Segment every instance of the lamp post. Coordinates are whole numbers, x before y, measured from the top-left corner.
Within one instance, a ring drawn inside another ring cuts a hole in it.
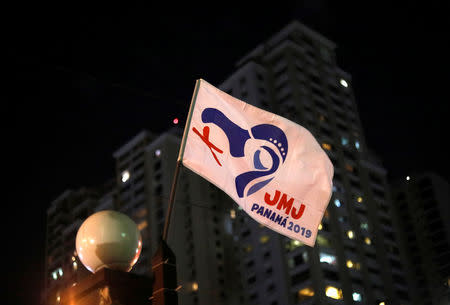
[[[153,279],[145,276],[129,273],[139,257],[142,247],[142,241],[140,233],[135,223],[127,215],[111,210],[96,212],[85,220],[78,231],[76,239],[76,250],[82,263],[92,274],[73,286],[67,288],[61,295],[60,301],[61,305],[147,305],[152,304],[151,300]]]

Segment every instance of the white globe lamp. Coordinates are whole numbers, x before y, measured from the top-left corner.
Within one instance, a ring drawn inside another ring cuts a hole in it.
[[[129,272],[138,260],[142,247],[142,240],[140,232],[133,220],[123,213],[111,210],[105,210],[93,214],[84,221],[77,232],[76,241],[76,249],[78,256],[85,267],[90,271],[94,273],[103,268],[118,270]]]

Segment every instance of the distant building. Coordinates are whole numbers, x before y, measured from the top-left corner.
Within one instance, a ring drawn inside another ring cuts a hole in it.
[[[225,194],[202,178],[188,170],[183,170],[180,177],[167,242],[176,255],[178,283],[181,287],[179,291],[179,305],[196,304],[238,304],[239,290],[237,286],[233,247],[232,225],[229,216],[229,210],[233,203]],[[175,129],[156,137],[144,130],[113,154],[116,161],[118,187],[118,210],[131,216],[137,223],[143,237],[143,248],[139,261],[132,271],[138,273],[148,273],[151,269],[150,261],[159,244],[163,231],[167,206],[181,138],[181,130]]]
[[[402,229],[401,235],[409,254],[406,258],[408,263],[408,278],[411,282],[414,305],[440,305],[449,304],[450,298],[450,184],[436,174],[430,173],[408,176],[402,181],[398,181],[393,188],[393,198]]]
[[[322,223],[315,248],[311,248],[262,227],[241,212],[237,212],[235,227],[241,254],[240,269],[243,274],[243,284],[246,303],[264,305],[305,304],[409,304],[409,295],[400,261],[389,196],[386,178],[386,170],[368,150],[353,94],[351,77],[337,66],[335,56],[335,44],[298,22],[293,22],[253,50],[238,63],[235,72],[219,87],[230,94],[254,105],[289,118],[310,130],[328,154],[335,167],[333,195]]]
[[[75,245],[76,234],[83,221],[90,215],[95,212],[100,210],[113,208],[114,194],[113,184],[108,183],[103,186],[96,189],[81,188],[75,191],[71,190],[66,190],[57,198],[51,204],[47,211],[47,225],[46,238],[45,261],[45,277],[44,284],[43,303],[47,305],[55,305],[59,303],[60,293],[67,287],[75,284],[90,273],[82,264],[79,259],[76,252]]]
[[[335,167],[333,195],[321,226],[315,247],[311,248],[259,225],[238,208],[226,194],[187,169],[183,169],[179,180],[168,240],[168,244],[176,254],[180,305],[207,305],[256,304],[260,305],[329,304],[362,304],[373,305],[410,304],[394,227],[385,169],[367,147],[354,99],[350,75],[337,68],[334,43],[296,21],[257,47],[237,64],[236,71],[218,87],[244,101],[291,119],[310,130],[330,157]],[[181,137],[181,130],[175,128],[158,136],[144,130],[113,153],[116,164],[115,185],[111,201],[103,200],[104,196],[94,197],[88,205],[91,212],[111,207],[128,215],[135,221],[143,237],[143,249],[139,260],[132,272],[142,274],[151,272],[150,261],[162,234],[169,195]],[[48,257],[61,259],[61,263],[52,263],[47,273],[47,280],[53,288],[71,284],[68,277],[52,279],[52,273],[65,263],[69,264],[74,248],[69,247],[53,250],[58,243],[56,233],[70,226],[75,233],[83,217],[69,216],[65,222],[49,221]],[[53,203],[48,214],[52,220],[67,214],[65,208],[55,208]],[[71,201],[74,208],[85,201],[75,196]],[[56,300],[54,294],[47,299]]]

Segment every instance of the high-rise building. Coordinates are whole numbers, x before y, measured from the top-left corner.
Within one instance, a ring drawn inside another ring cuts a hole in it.
[[[176,255],[180,305],[239,304],[280,305],[307,304],[373,304],[378,305],[409,304],[409,298],[399,257],[386,178],[386,170],[367,147],[353,95],[351,77],[336,66],[335,46],[332,42],[298,22],[292,22],[271,38],[257,47],[237,63],[236,70],[218,87],[234,96],[254,105],[288,118],[309,129],[318,140],[333,162],[335,169],[333,196],[321,224],[316,246],[312,248],[287,238],[258,224],[237,207],[227,195],[199,176],[184,168],[179,179],[168,239],[168,243]],[[143,247],[140,258],[132,271],[140,274],[149,273],[151,257],[157,247],[162,234],[169,195],[182,132],[176,128],[158,136],[144,130],[112,154],[116,162],[116,185],[110,207],[129,215],[137,224],[143,237]],[[73,225],[74,219],[70,218],[62,227]],[[57,255],[72,255],[68,248]],[[106,208],[94,205],[92,211]],[[60,265],[54,264],[51,272]]]
[[[412,297],[414,305],[440,305],[449,304],[450,298],[450,225],[449,221],[450,215],[450,184],[435,173],[424,173],[424,174],[408,176],[403,180],[396,183],[392,190],[393,198],[402,230],[399,232],[409,254],[405,259],[407,263],[407,277],[410,282]]]
[[[218,189],[200,177],[187,170],[181,170],[167,242],[176,255],[177,265],[177,276],[180,287],[178,291],[180,305],[211,304],[238,304],[239,290],[236,286],[233,247],[232,224],[228,216],[232,201]],[[165,218],[181,137],[180,130],[174,129],[159,136],[151,137],[147,131],[143,131],[113,154],[116,161],[118,188],[118,210],[132,217],[138,225],[143,237],[143,248],[140,259],[132,271],[139,273],[148,273],[151,269],[150,261],[158,246],[163,232]]]
[[[95,189],[81,188],[77,190],[66,190],[57,198],[53,201],[47,211],[47,225],[46,238],[45,261],[45,275],[44,284],[43,303],[47,305],[56,305],[59,303],[61,292],[70,285],[74,285],[90,273],[82,264],[77,255],[75,247],[75,241],[77,232],[82,223],[88,216],[97,211],[105,209],[112,209],[115,195],[114,184],[109,182],[104,185]]]
[[[249,304],[271,305],[296,304],[409,304],[409,297],[399,256],[386,178],[386,171],[367,146],[353,94],[351,77],[337,66],[335,56],[335,44],[298,22],[292,22],[281,31],[254,49],[237,64],[236,71],[221,84],[221,89],[240,99],[290,119],[307,128],[318,140],[331,159],[335,169],[333,195],[322,223],[315,247],[311,248],[263,228],[243,213],[239,213],[234,223],[241,250],[240,269],[243,274],[245,301]]]

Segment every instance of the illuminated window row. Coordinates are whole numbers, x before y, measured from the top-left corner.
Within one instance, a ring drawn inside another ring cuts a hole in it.
[[[59,279],[57,278],[59,277],[60,279],[63,275],[63,271],[62,268],[57,268],[56,270],[52,272],[52,278],[55,280]]]
[[[331,144],[324,142],[321,145],[323,149],[330,151],[333,149]],[[343,137],[342,136],[341,141],[342,146],[348,146],[349,142],[349,140],[347,138]],[[355,148],[358,150],[360,150],[361,146],[359,141],[355,141],[354,144]],[[322,118],[321,120],[323,120]]]

